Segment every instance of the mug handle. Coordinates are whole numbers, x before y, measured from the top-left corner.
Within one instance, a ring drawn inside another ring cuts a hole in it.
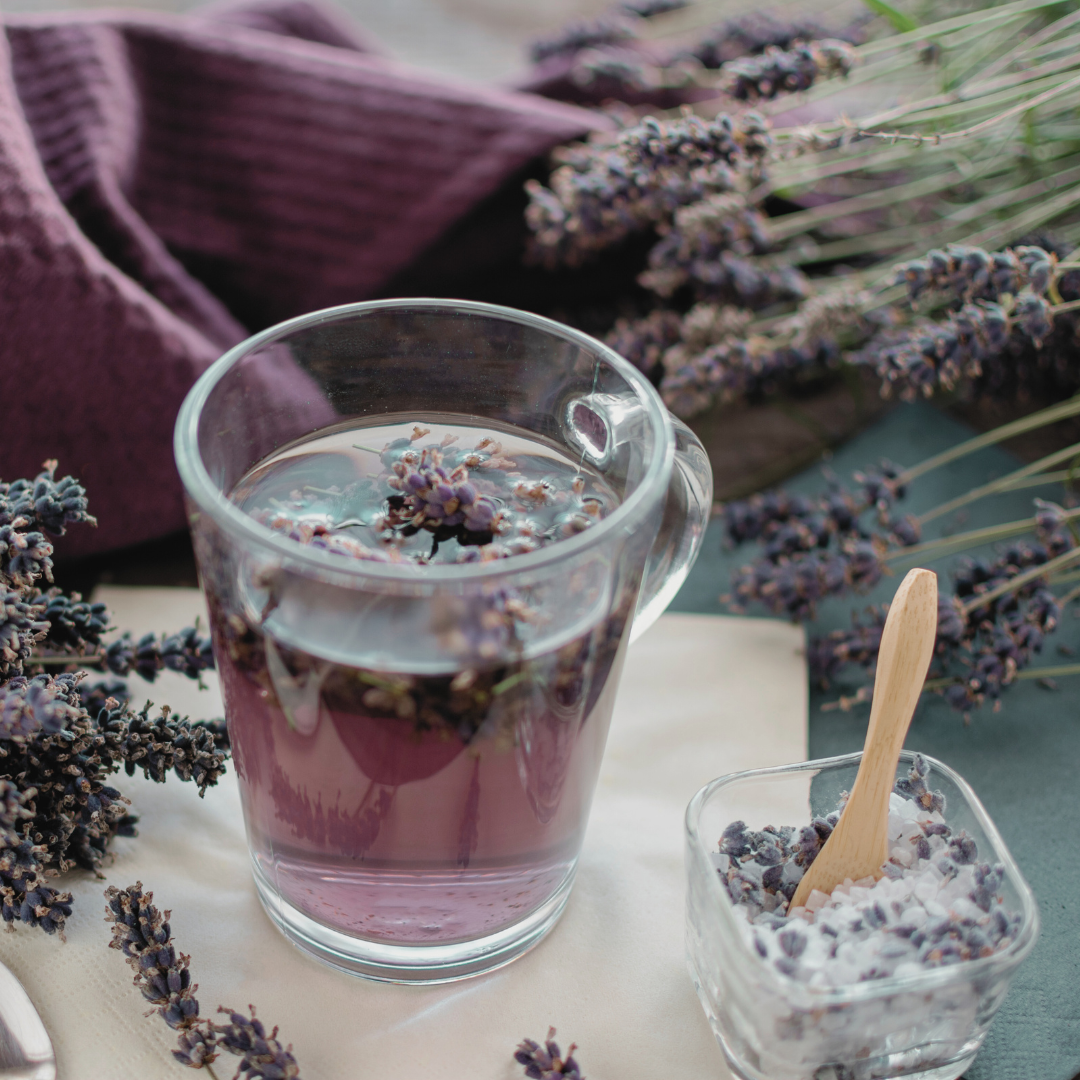
[[[657,536],[647,559],[636,613],[630,635],[631,643],[648,629],[669,605],[682,585],[700,551],[711,512],[713,492],[712,472],[707,453],[699,440],[686,424],[674,416],[669,415],[675,436],[675,454],[671,477]]]

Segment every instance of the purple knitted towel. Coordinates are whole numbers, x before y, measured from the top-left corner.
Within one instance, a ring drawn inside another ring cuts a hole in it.
[[[7,17],[0,47],[0,335],[0,478],[33,475],[50,456],[85,482],[101,526],[65,537],[61,552],[75,555],[136,543],[183,527],[182,493],[172,460],[171,431],[182,397],[203,369],[254,326],[376,294],[454,223],[532,159],[597,125],[596,114],[536,97],[428,75],[384,58],[335,13],[309,0],[268,0],[206,8],[188,17],[112,11]]]

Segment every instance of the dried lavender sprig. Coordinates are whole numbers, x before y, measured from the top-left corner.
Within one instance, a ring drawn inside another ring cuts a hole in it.
[[[821,23],[809,18],[783,19],[766,10],[750,12],[706,30],[683,54],[698,60],[705,68],[717,69],[738,58],[759,53],[770,47],[789,50],[795,43],[845,35],[828,31]],[[848,41],[853,41],[858,37],[857,30],[846,34]]]
[[[781,94],[807,90],[822,78],[848,75],[857,62],[857,55],[851,45],[843,41],[828,38],[806,42],[785,50],[769,45],[761,55],[736,59],[724,65],[721,71],[722,84],[728,93],[738,100],[753,102],[775,98]]]
[[[577,1044],[571,1044],[564,1059],[558,1044],[553,1040],[557,1029],[549,1027],[547,1038],[543,1044],[527,1038],[520,1043],[514,1055],[515,1060],[524,1067],[524,1075],[531,1080],[558,1080],[563,1077],[572,1080],[585,1080],[580,1068],[573,1056]]]
[[[733,546],[754,538],[761,542],[761,557],[735,571],[732,577],[733,597],[738,606],[759,601],[772,611],[798,621],[814,617],[818,602],[826,598],[868,591],[888,572],[885,557],[890,548],[912,546],[919,541],[918,523],[912,516],[900,517],[891,513],[895,500],[904,494],[899,467],[883,461],[879,468],[854,475],[861,489],[857,496],[833,481],[826,493],[815,500],[779,492],[729,504],[723,509],[727,542]],[[874,510],[880,531],[874,532],[862,523],[861,516]]]
[[[869,609],[863,616],[853,616],[852,628],[833,631],[823,637],[814,638],[808,643],[807,660],[811,679],[824,688],[848,665],[853,664],[869,669],[875,665],[889,605],[880,605]],[[946,660],[956,656],[969,639],[970,623],[954,596],[949,596],[942,592],[939,596],[935,657]]]
[[[194,1027],[200,1022],[198,1004],[194,996],[197,986],[192,984],[189,968],[190,957],[177,953],[171,939],[170,912],[161,913],[153,903],[153,892],[144,893],[141,881],[123,890],[111,885],[104,894],[108,902],[105,914],[106,921],[112,924],[112,939],[108,946],[122,952],[135,974],[135,984],[171,1028],[178,1030]]]
[[[102,708],[110,708],[109,701],[110,697],[115,704],[125,705],[130,701],[131,695],[128,684],[124,681],[117,679],[101,679],[93,683],[83,682],[79,687],[79,692],[81,705],[91,717],[96,717]]]
[[[669,409],[679,417],[689,418],[705,410],[718,398],[726,402],[774,390],[803,370],[826,367],[837,357],[837,351],[824,343],[807,346],[775,346],[765,339],[751,338],[720,343],[696,355],[670,349],[664,358],[665,370],[660,383],[660,393]],[[789,289],[789,281],[769,279],[754,279],[765,291]],[[725,259],[725,269],[739,270]]]
[[[126,888],[109,887],[104,894],[108,902],[105,913],[106,921],[112,924],[112,939],[108,946],[122,952],[135,974],[134,982],[144,997],[171,1028],[180,1032],[179,1050],[172,1052],[178,1061],[191,1067],[200,1068],[215,1061],[217,1039],[213,1024],[199,1016],[199,1004],[194,994],[198,987],[192,982],[189,968],[190,957],[177,952],[171,938],[170,911],[160,912],[153,903],[153,892],[143,892],[142,882]]]
[[[999,304],[987,301],[968,303],[939,323],[918,322],[911,327],[887,333],[851,357],[853,363],[873,367],[881,379],[883,397],[896,393],[905,400],[932,396],[937,389],[953,389],[964,379],[975,379],[982,375],[990,363],[1003,354],[1015,329],[1038,342],[1050,331],[1049,305],[1040,297],[1029,295],[1018,300],[1014,317]]]
[[[693,115],[666,122],[649,117],[619,133],[609,144],[575,145],[561,152],[562,165],[552,174],[549,188],[531,180],[526,186],[530,199],[525,219],[534,236],[534,253],[552,267],[561,262],[574,264],[628,236],[631,232],[669,219],[675,210],[713,193],[733,190],[737,171],[750,172],[759,165],[770,144],[763,118],[749,112],[737,120],[722,114],[709,122]]]
[[[229,1023],[212,1025],[217,1039],[217,1045],[242,1058],[237,1070],[237,1080],[242,1077],[246,1080],[297,1080],[300,1075],[298,1063],[292,1053],[292,1046],[283,1047],[277,1039],[278,1029],[276,1025],[268,1036],[261,1021],[257,1019],[254,1006],[249,1004],[250,1018],[230,1009],[219,1007],[218,1012],[229,1014]]]
[[[768,392],[793,382],[808,372],[823,372],[836,365],[844,353],[841,343],[864,340],[872,325],[889,317],[881,312],[866,315],[867,294],[856,289],[841,288],[828,290],[806,299],[792,315],[771,322],[769,329],[755,332],[748,312],[740,308],[719,308],[723,312],[741,312],[741,325],[728,317],[729,330],[708,339],[690,333],[693,309],[684,322],[683,341],[668,348],[662,357],[664,370],[658,385],[670,410],[686,418],[708,408],[717,399],[729,401]],[[751,304],[796,296],[807,289],[806,279],[789,267],[768,269],[727,253],[718,264],[702,264],[698,288],[704,289],[711,273],[717,282],[728,272],[737,275],[750,266],[749,274],[742,283],[730,282],[724,288],[744,295]]]
[[[160,640],[151,632],[133,643],[130,633],[124,634],[106,648],[102,658],[104,664],[112,672],[121,677],[129,675],[133,671],[152,683],[162,670],[173,670],[197,680],[203,672],[215,667],[210,639],[199,634],[198,626],[185,628],[174,635],[162,635]]]
[[[578,20],[567,24],[551,35],[535,40],[529,47],[530,58],[535,64],[559,56],[570,56],[587,49],[621,44],[635,37],[634,18],[628,14],[612,13],[589,20]]]
[[[808,288],[805,276],[792,266],[771,267],[753,259],[771,250],[763,216],[739,194],[713,195],[677,210],[671,227],[661,226],[662,237],[648,256],[649,268],[639,276],[639,283],[663,297],[668,297],[684,286],[690,286],[698,298],[738,303],[742,307],[757,309],[777,303],[805,298]]]
[[[25,804],[32,816],[18,826],[19,835],[37,846],[44,864],[63,870],[75,864],[92,870],[98,868],[113,835],[134,835],[135,818],[126,812],[127,800],[106,781],[124,764],[129,773],[140,767],[149,778],[161,782],[169,769],[181,779],[192,779],[203,791],[221,775],[228,752],[213,725],[193,724],[183,718],[172,718],[163,708],[161,717],[150,719],[148,708],[134,715],[110,701],[93,720],[78,706],[79,696],[74,676],[58,676],[54,683],[68,694],[64,701],[75,713],[62,730],[50,734],[40,730],[30,737],[0,742],[0,778],[12,779],[24,793]]]

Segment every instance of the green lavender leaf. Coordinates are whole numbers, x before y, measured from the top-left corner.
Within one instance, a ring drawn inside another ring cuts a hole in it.
[[[908,15],[898,10],[882,0],[864,0],[867,7],[875,13],[885,17],[898,32],[904,33],[919,29],[919,23]]]

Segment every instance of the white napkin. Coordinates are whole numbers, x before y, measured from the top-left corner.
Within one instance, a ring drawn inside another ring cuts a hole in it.
[[[104,882],[75,872],[61,883],[75,895],[65,943],[24,926],[0,938],[0,957],[21,980],[53,1037],[61,1080],[180,1080],[185,1074],[170,1054],[176,1038],[159,1017],[143,1017],[146,1006],[120,953],[109,949],[102,889],[142,881],[162,909],[171,909],[174,941],[190,959],[203,1016],[224,1005],[243,1010],[250,1003],[293,1049],[305,1080],[378,1077],[382,1080],[509,1080],[523,1076],[511,1055],[522,1037],[542,1039],[553,1024],[562,1047],[577,1041],[579,1062],[588,1080],[701,1080],[730,1077],[687,976],[683,952],[683,812],[699,786],[727,772],[806,759],[807,694],[801,630],[774,621],[666,614],[629,652],[573,895],[559,925],[532,953],[489,975],[438,987],[409,987],[368,982],[330,969],[292,947],[263,914],[250,877],[238,793],[232,771],[200,801],[193,786],[171,779],[163,786],[122,775],[115,781],[141,816],[138,839],[116,839]],[[202,595],[193,590],[109,588],[95,595],[110,605],[119,626],[137,631],[176,631],[203,610]],[[142,694],[199,718],[222,714],[216,680],[207,692],[168,672],[153,685],[133,686],[137,702]],[[238,1059],[225,1052],[213,1067],[220,1080],[233,1076]]]

